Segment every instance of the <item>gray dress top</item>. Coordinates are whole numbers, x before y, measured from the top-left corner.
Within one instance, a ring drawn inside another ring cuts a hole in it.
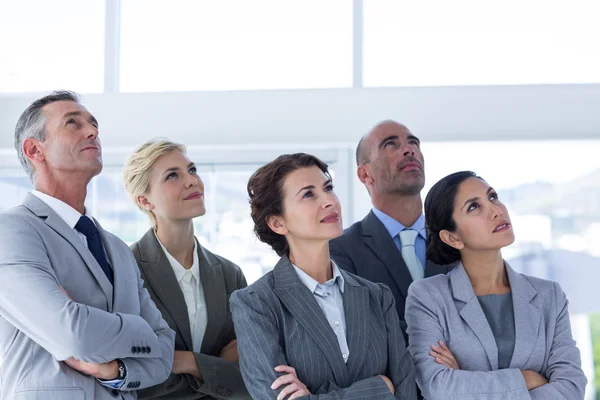
[[[498,369],[505,369],[509,367],[513,355],[515,344],[515,331],[514,314],[512,296],[511,292],[504,294],[491,294],[477,297],[492,331],[498,348]]]

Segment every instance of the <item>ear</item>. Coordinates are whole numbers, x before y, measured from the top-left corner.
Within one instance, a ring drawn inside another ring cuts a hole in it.
[[[136,200],[138,205],[144,209],[148,211],[150,211],[154,209],[155,208],[153,204],[150,202],[146,196],[140,195],[141,196],[137,196]]]
[[[32,163],[37,162],[41,162],[45,160],[45,155],[43,147],[41,142],[33,138],[26,138],[23,142],[22,147],[23,153]]]
[[[458,250],[460,250],[464,248],[464,244],[459,235],[458,236],[455,232],[451,232],[447,230],[442,230],[439,234],[440,239],[446,244]]]
[[[368,165],[361,165],[357,167],[357,174],[358,178],[363,184],[368,186],[373,184],[373,180],[370,169]]]
[[[267,224],[272,231],[278,234],[283,236],[288,233],[283,217],[279,216],[269,216],[267,219]]]

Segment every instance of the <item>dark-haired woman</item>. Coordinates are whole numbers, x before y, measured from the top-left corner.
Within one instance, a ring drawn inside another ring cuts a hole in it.
[[[426,399],[497,400],[514,399],[556,399],[575,400],[584,398],[586,379],[581,369],[580,353],[571,334],[566,296],[557,283],[520,274],[514,271],[502,258],[501,249],[515,240],[507,210],[494,189],[472,172],[466,171],[449,175],[435,184],[428,194],[425,203],[426,224],[428,231],[427,258],[438,264],[457,263],[450,273],[414,282],[409,289],[406,312],[411,354],[417,370],[417,381]]]
[[[294,399],[298,398],[325,399],[417,399],[413,365],[405,346],[392,294],[386,286],[369,282],[339,269],[330,258],[328,241],[342,234],[341,209],[326,165],[314,156],[300,153],[281,156],[257,170],[248,182],[252,216],[258,238],[272,247],[281,258],[273,270],[249,287],[235,292],[230,301],[238,343],[242,376],[253,399]]]

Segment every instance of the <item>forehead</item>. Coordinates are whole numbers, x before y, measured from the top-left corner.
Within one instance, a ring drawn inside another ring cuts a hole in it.
[[[296,191],[303,187],[312,185],[319,186],[329,179],[317,166],[312,166],[310,167],[305,167],[295,170],[287,175],[284,182],[284,190],[291,189],[291,190],[296,189]]]
[[[457,193],[457,199],[468,199],[474,197],[478,197],[485,196],[487,191],[491,187],[488,183],[478,178],[471,177],[464,181],[460,184],[459,189]]]
[[[402,139],[406,139],[410,135],[412,135],[411,131],[405,126],[394,122],[389,122],[387,123],[383,123],[374,128],[369,136],[377,142],[386,138],[390,136],[398,136]]]
[[[47,120],[58,119],[64,116],[65,114],[73,112],[81,112],[85,116],[89,116],[91,115],[86,108],[82,105],[76,102],[72,101],[58,101],[46,105],[42,108],[42,112]]]
[[[153,164],[152,169],[161,171],[166,169],[173,168],[187,167],[191,161],[187,155],[178,150],[171,150],[159,156]]]

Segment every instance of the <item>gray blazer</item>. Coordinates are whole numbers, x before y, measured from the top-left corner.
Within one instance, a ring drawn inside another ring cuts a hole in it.
[[[0,213],[0,398],[24,400],[61,399],[70,400],[99,399],[136,399],[134,390],[154,385],[166,379],[172,367],[174,333],[168,326],[145,290],[134,258],[129,248],[119,239],[106,231],[96,222],[111,265],[114,271],[114,288],[110,283],[86,245],[68,225],[48,206],[34,195],[28,194],[21,206]],[[62,362],[71,357],[93,363],[107,362],[120,357],[128,367],[126,381],[120,390],[110,389],[102,385],[94,378],[75,371]],[[61,286],[71,298],[61,291]]]
[[[417,381],[426,399],[496,400],[517,399],[559,399],[572,400],[583,399],[587,380],[581,369],[580,353],[571,334],[566,296],[557,283],[520,274],[513,270],[505,263],[512,293],[515,324],[515,347],[509,369],[498,370],[498,351],[494,337],[463,265],[459,263],[448,275],[440,275],[415,282],[409,289],[406,313],[410,343],[409,349],[417,369]],[[456,357],[461,370],[453,370],[436,363],[429,353],[438,340],[443,340]],[[520,370],[533,370],[543,375],[550,383],[528,392]]]
[[[183,399],[251,399],[244,385],[238,366],[218,357],[221,351],[231,340],[236,339],[232,320],[228,305],[229,297],[233,291],[248,286],[240,268],[228,260],[208,251],[197,242],[199,261],[200,275],[204,291],[208,317],[208,323],[201,347],[201,352],[194,354],[203,379],[199,381],[191,375],[183,375],[171,374],[165,383],[138,392],[140,398]],[[133,244],[131,248],[139,266],[147,290],[168,324],[176,333],[175,350],[193,351],[191,331],[186,304],[175,274],[152,229],[137,242]]]
[[[350,354],[346,365],[343,359],[337,339],[312,293],[300,280],[287,257],[282,257],[274,269],[249,287],[233,293],[230,303],[237,335],[242,375],[250,393],[255,400],[275,399],[282,389],[272,390],[270,386],[276,378],[282,375],[274,371],[274,367],[284,364],[295,368],[299,380],[305,384],[312,395],[303,398],[316,399],[417,399],[414,369],[400,329],[393,297],[389,289],[383,285],[375,284],[341,270],[345,283],[343,297],[346,320],[347,338]],[[396,389],[396,396],[392,395],[380,374],[389,377]]]

